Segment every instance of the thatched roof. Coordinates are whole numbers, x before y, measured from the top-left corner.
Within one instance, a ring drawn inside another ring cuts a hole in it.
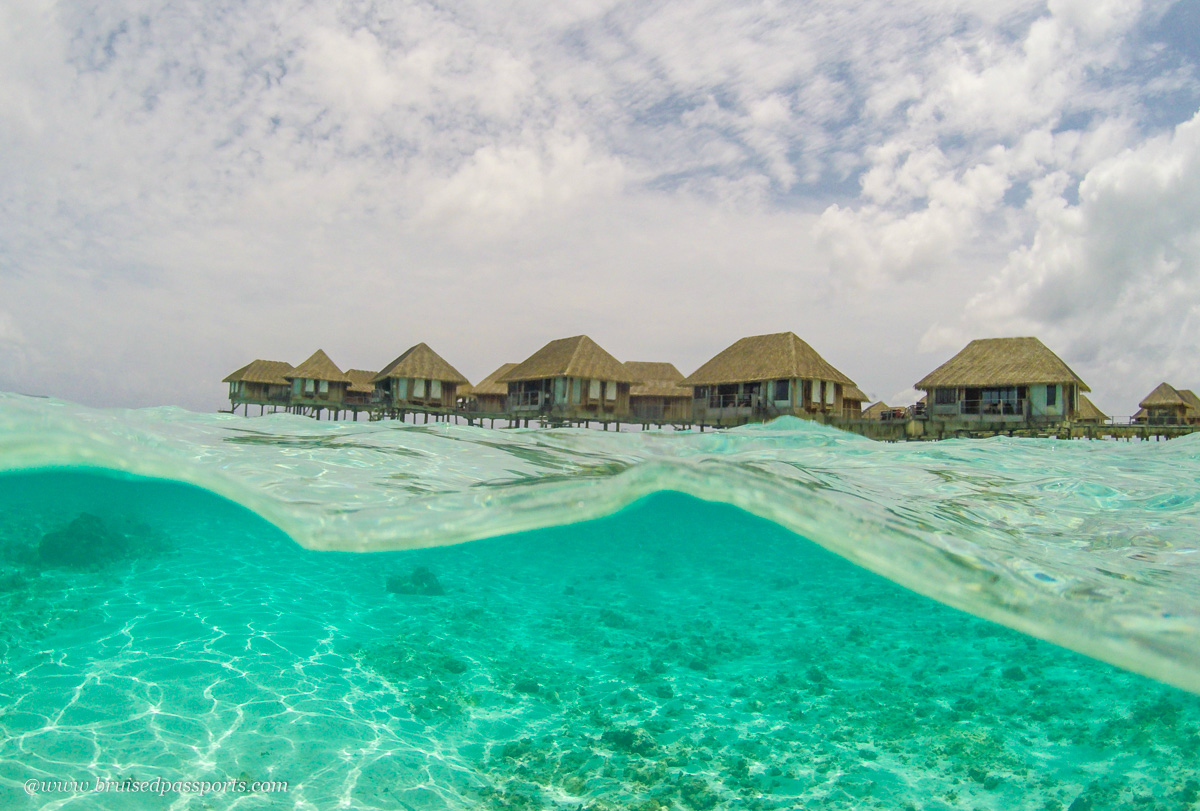
[[[865,402],[869,399],[865,393],[860,390],[854,383],[843,387],[843,400],[859,401],[860,403]]]
[[[884,402],[880,401],[863,410],[862,417],[869,419],[878,419],[881,413],[885,411],[890,411],[894,408],[889,406]]]
[[[503,383],[559,377],[572,377],[633,383],[632,376],[618,360],[585,335],[551,341],[527,359],[500,377],[498,381]]]
[[[1174,407],[1187,406],[1187,402],[1181,397],[1179,392],[1167,383],[1163,382],[1157,387],[1139,403],[1139,408],[1166,407]]]
[[[292,371],[291,363],[257,359],[226,377],[222,382],[242,382],[275,385],[289,385],[285,375]]]
[[[668,362],[649,362],[628,361],[623,364],[635,381],[639,383],[651,381],[666,381],[676,382],[684,380],[684,375],[672,364]]]
[[[650,381],[645,383],[639,383],[631,385],[630,392],[630,397],[656,397],[690,399],[695,395],[693,387],[680,385],[666,381]]]
[[[1188,407],[1187,417],[1200,417],[1200,397],[1190,390],[1182,389],[1176,389],[1179,396],[1187,403]]]
[[[353,369],[345,371],[345,376],[350,380],[350,384],[348,388],[348,392],[367,393],[372,393],[374,390],[374,380],[376,373],[372,371]]]
[[[630,396],[676,398],[691,398],[694,393],[693,387],[678,385],[684,378],[683,374],[670,362],[646,362],[628,361],[623,364],[635,381],[630,390]]]
[[[507,395],[508,391],[506,384],[498,382],[499,378],[516,367],[518,363],[505,363],[498,368],[470,389],[470,393],[474,395]]]
[[[1107,421],[1108,416],[1099,410],[1086,396],[1080,395],[1076,418],[1082,420],[1092,420]]]
[[[979,387],[1045,384],[1076,384],[1083,393],[1091,390],[1063,361],[1035,337],[1015,337],[974,340],[955,356],[914,385],[916,389],[927,390],[940,387]]]
[[[319,349],[303,363],[284,375],[287,379],[294,379],[298,378],[348,383],[349,380],[323,351]]]
[[[376,382],[391,378],[407,378],[437,380],[459,384],[469,385],[467,378],[460,373],[427,345],[422,342],[410,348],[386,366],[375,377]]]
[[[779,333],[742,338],[703,365],[683,381],[690,385],[708,385],[795,378],[828,380],[847,385],[854,385],[852,380],[828,363],[805,342],[792,332]]]

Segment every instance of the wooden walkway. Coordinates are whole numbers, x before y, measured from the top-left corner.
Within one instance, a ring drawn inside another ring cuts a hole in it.
[[[1200,425],[1094,424],[1029,424],[1020,422],[942,421],[929,419],[879,420],[847,418],[816,414],[813,421],[879,441],[926,441],[959,438],[983,438],[1003,436],[1069,439],[1093,439],[1163,441],[1200,431]],[[320,419],[351,419],[358,422],[360,412],[370,421],[394,420],[424,424],[440,422],[492,428],[519,428],[598,427],[619,432],[623,425],[647,430],[668,427],[678,430],[714,430],[765,421],[749,417],[708,422],[654,421],[639,417],[616,419],[609,415],[591,420],[566,419],[543,415],[514,415],[504,412],[465,411],[461,409],[408,407],[401,409],[372,404],[332,404],[320,406],[240,402],[224,413],[236,413],[240,405],[247,416],[251,405],[258,405],[260,414],[289,412]]]
[[[987,438],[999,436],[1066,439],[1093,439],[1163,441],[1200,431],[1200,425],[1084,424],[1059,423],[1055,424],[1002,423],[970,423],[915,419],[888,421],[833,419],[828,423],[834,427],[881,441],[930,441],[959,438]]]

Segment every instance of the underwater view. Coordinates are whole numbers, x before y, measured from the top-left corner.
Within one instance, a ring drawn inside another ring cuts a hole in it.
[[[488,430],[447,424],[321,423],[288,414],[251,419],[167,409],[107,412],[41,398],[0,395],[0,808],[613,809],[692,811],[707,809],[1200,809],[1200,441],[1132,443],[1005,439],[883,444],[794,419],[714,433],[606,433],[581,429]]]

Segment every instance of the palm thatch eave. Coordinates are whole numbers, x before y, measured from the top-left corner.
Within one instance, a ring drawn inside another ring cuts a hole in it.
[[[914,385],[916,389],[928,391],[937,388],[977,387],[981,388],[1045,384],[1074,384],[1084,393],[1091,390],[1074,371],[1036,337],[974,339],[965,348]]]
[[[496,382],[507,383],[563,377],[630,383],[636,382],[622,363],[585,335],[578,335],[549,342],[527,359],[499,377]]]
[[[323,350],[319,349],[301,364],[285,375],[286,379],[307,379],[340,383],[350,383],[349,378],[337,367]]]
[[[1158,386],[1139,403],[1139,408],[1175,408],[1182,407],[1186,408],[1188,404],[1176,389],[1164,382]]]
[[[222,382],[239,382],[289,386],[288,379],[284,376],[292,371],[292,365],[286,362],[257,359],[227,376]]]
[[[438,380],[463,385],[469,385],[468,379],[426,344],[422,342],[408,349],[381,370],[374,378],[375,383],[391,378],[404,378]]]
[[[681,382],[688,385],[719,385],[783,379],[814,379],[831,381],[847,386],[855,385],[852,380],[825,360],[809,345],[792,332],[786,332],[742,338],[715,356]]]

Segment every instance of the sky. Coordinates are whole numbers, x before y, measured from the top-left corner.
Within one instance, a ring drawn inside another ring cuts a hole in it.
[[[621,360],[671,361],[686,375],[741,336],[793,330],[877,401],[912,403],[911,385],[975,338],[1036,334],[1085,380],[1105,413],[1127,416],[1158,382],[1200,389],[1200,0],[792,0],[557,0],[172,2],[8,0],[0,5],[0,390],[45,394],[95,406],[178,405],[203,412],[229,406],[223,377],[256,357],[298,363],[322,347],[341,368],[377,369],[423,340],[475,383],[503,362],[522,360],[551,339],[586,333]]]

